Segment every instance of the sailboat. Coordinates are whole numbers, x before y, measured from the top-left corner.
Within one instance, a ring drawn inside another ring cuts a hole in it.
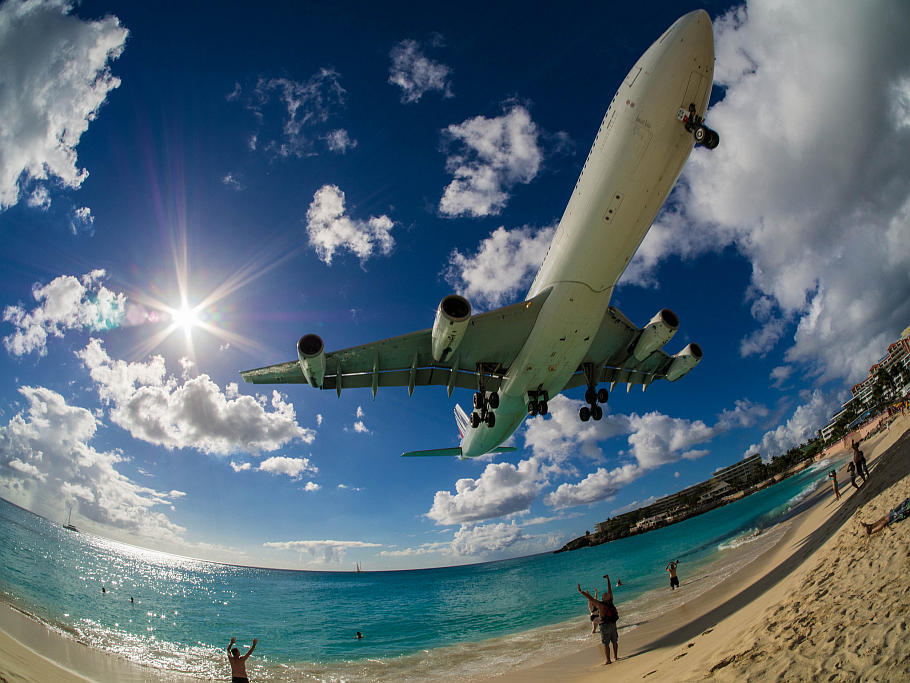
[[[67,523],[64,526],[64,528],[78,533],[79,531],[71,522],[72,511],[72,507],[70,507],[69,512]]]
[[[359,562],[357,562],[356,565],[356,572],[362,572],[361,567]]]

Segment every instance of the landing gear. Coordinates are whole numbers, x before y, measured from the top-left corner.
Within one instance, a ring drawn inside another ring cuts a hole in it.
[[[602,419],[603,415],[603,410],[597,403],[607,403],[609,396],[608,391],[604,388],[597,389],[596,385],[598,377],[598,372],[596,366],[592,363],[584,363],[582,368],[587,381],[588,387],[585,393],[585,400],[588,405],[581,407],[579,411],[579,417],[582,422],[586,422],[592,418],[596,421]]]
[[[719,134],[715,131],[704,124],[704,119],[696,114],[696,109],[694,103],[690,103],[689,107],[687,112],[681,109],[679,110],[678,117],[684,124],[687,131],[693,134],[696,144],[702,145],[708,149],[713,149],[717,147],[719,143]]]
[[[528,412],[529,416],[544,415],[548,414],[548,392],[541,389],[538,389],[528,392],[529,399],[528,406]]]
[[[478,364],[477,370],[478,376],[478,390],[473,397],[473,405],[475,409],[470,416],[470,423],[472,428],[478,428],[481,424],[485,424],[488,428],[492,428],[495,424],[495,416],[493,411],[499,407],[500,401],[498,393],[494,392],[487,393],[484,389],[484,364]]]

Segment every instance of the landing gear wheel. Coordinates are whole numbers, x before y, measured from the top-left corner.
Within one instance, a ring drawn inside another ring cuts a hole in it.
[[[589,404],[595,403],[596,399],[596,394],[595,389],[593,387],[586,389],[585,396],[585,401]]]
[[[481,420],[480,415],[476,412],[472,412],[470,419],[470,423],[471,427],[475,429],[479,427]]]
[[[530,401],[527,408],[529,416],[533,417],[538,414],[539,407],[537,401]]]
[[[602,388],[597,391],[597,403],[607,403],[609,396],[607,389]]]
[[[475,392],[473,398],[473,405],[475,409],[481,409],[483,405],[483,392]]]
[[[495,417],[494,413],[490,412],[486,414],[485,421],[487,428],[493,428],[495,424]]]
[[[539,411],[540,415],[546,415],[548,412],[548,407],[547,402],[543,401],[539,403]]]
[[[706,129],[708,133],[705,140],[704,145],[707,149],[713,149],[717,147],[719,143],[719,137],[718,133],[710,129]]]
[[[694,138],[697,144],[704,144],[708,136],[708,130],[704,125],[700,125],[695,128],[694,133]]]
[[[579,411],[579,417],[582,422],[587,422],[591,417],[591,409],[587,406],[582,406]]]
[[[591,406],[591,416],[595,421],[599,421],[603,416],[603,411],[600,406],[595,404],[596,405]]]
[[[488,403],[490,408],[494,410],[498,408],[500,403],[498,393],[493,391],[488,398]]]

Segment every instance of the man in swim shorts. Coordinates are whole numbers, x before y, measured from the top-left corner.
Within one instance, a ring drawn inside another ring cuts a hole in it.
[[[910,498],[907,498],[885,515],[871,524],[869,523],[860,522],[866,530],[867,536],[882,530],[887,526],[895,522],[903,520],[910,515]]]
[[[596,605],[600,616],[601,638],[605,656],[605,665],[611,664],[610,651],[609,647],[611,642],[613,647],[613,658],[618,661],[618,631],[616,625],[618,618],[618,612],[613,603],[613,596],[608,575],[606,591],[602,596],[603,600],[599,600],[580,588],[580,584],[577,584],[578,591],[589,600],[590,604]]]
[[[669,572],[670,578],[670,585],[672,591],[675,587],[679,587],[679,580],[677,576],[677,566],[680,560],[670,561],[665,570]]]
[[[257,645],[258,640],[254,637],[252,645],[245,655],[240,655],[238,648],[233,647],[237,639],[232,637],[228,647],[228,656],[231,667],[232,675],[232,683],[249,683],[245,666],[245,662]]]

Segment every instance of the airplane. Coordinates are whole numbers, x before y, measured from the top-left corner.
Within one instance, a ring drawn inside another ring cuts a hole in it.
[[[297,360],[240,373],[248,383],[306,383],[321,390],[371,388],[374,399],[379,387],[406,386],[410,396],[417,386],[444,385],[450,397],[456,387],[475,390],[471,416],[456,404],[455,415],[461,438],[460,446],[402,453],[406,456],[457,456],[465,458],[517,450],[501,444],[513,434],[527,416],[547,415],[549,398],[574,387],[587,386],[580,420],[601,419],[609,394],[603,383],[647,386],[657,378],[675,382],[695,367],[704,353],[693,342],[672,357],[661,349],[680,327],[678,317],[668,309],[661,310],[641,329],[609,304],[612,291],[664,203],[695,144],[714,149],[720,136],[703,123],[713,82],[714,46],[711,18],[703,9],[679,17],[636,62],[613,97],[543,262],[524,301],[475,315],[465,297],[453,293],[440,301],[432,328],[326,354],[322,338],[307,333],[297,342]]]

